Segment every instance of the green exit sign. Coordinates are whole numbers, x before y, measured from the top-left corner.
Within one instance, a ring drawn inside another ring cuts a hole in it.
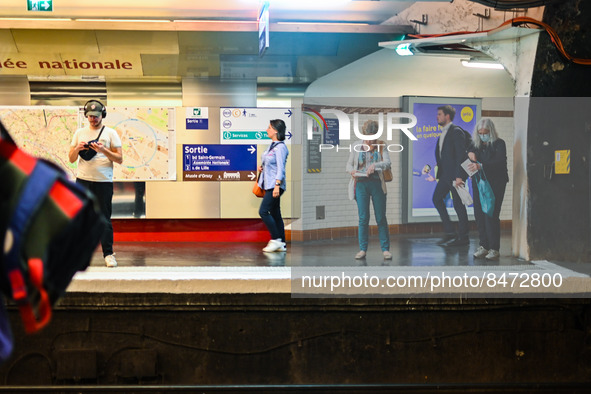
[[[52,0],[27,0],[27,10],[30,11],[49,11],[47,12],[53,11],[53,9]]]

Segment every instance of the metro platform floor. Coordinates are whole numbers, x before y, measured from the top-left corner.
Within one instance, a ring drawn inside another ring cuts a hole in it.
[[[436,244],[440,238],[436,235],[410,234],[396,234],[390,236],[392,260],[384,260],[377,237],[371,237],[366,259],[357,260],[353,257],[359,250],[357,238],[348,238],[288,243],[288,253],[262,253],[265,243],[246,242],[240,243],[232,242],[117,242],[114,246],[118,267],[253,267],[276,266],[370,266],[379,265],[402,266],[453,266],[496,265],[507,266],[528,264],[526,262],[511,255],[511,232],[503,232],[501,240],[501,259],[495,263],[480,259],[474,259],[472,255],[478,246],[478,241],[472,233],[470,245],[462,247],[443,247]],[[100,246],[93,256],[90,267],[100,267],[105,266]]]
[[[454,272],[457,276],[467,272],[472,275],[485,277],[490,272],[512,271],[512,273],[535,272],[560,273],[561,278],[574,278],[575,283],[568,285],[577,293],[591,294],[591,264],[538,261],[530,262],[511,256],[511,231],[503,231],[501,239],[501,258],[494,262],[474,258],[472,255],[478,246],[477,234],[472,231],[470,244],[463,247],[444,247],[437,245],[439,234],[391,234],[391,244],[392,260],[384,260],[376,237],[371,237],[367,257],[361,261],[354,258],[358,250],[357,238],[348,238],[288,243],[288,252],[263,253],[261,249],[266,245],[258,243],[212,242],[117,242],[114,246],[118,263],[118,268],[106,268],[100,247],[95,251],[89,269],[77,274],[68,291],[91,292],[145,292],[182,293],[207,292],[220,293],[228,292],[241,293],[291,293],[292,271],[300,269],[342,267],[354,269],[390,270],[403,273],[435,271]]]

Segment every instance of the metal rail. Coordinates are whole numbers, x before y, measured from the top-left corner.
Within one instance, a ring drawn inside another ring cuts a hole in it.
[[[537,383],[459,384],[369,384],[347,385],[211,385],[204,386],[196,385],[134,385],[68,386],[0,386],[0,393],[122,393],[129,394],[160,393],[198,393],[202,394],[247,393],[318,394],[352,394],[399,393],[426,394],[435,393],[441,394],[470,393],[474,394],[485,393],[549,393],[556,394],[567,393],[571,394],[588,393],[591,382],[576,382],[572,383]]]

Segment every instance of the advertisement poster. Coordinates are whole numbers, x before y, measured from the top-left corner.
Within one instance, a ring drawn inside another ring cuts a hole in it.
[[[413,113],[417,118],[417,124],[414,131],[417,141],[410,141],[408,148],[408,180],[407,185],[408,195],[407,208],[407,222],[414,222],[438,220],[439,216],[432,202],[432,197],[436,184],[436,165],[435,150],[437,142],[441,134],[441,127],[437,123],[437,108],[446,105],[450,105],[457,111],[452,123],[472,134],[475,126],[480,116],[480,99],[429,98],[411,97],[408,103],[408,112]],[[445,200],[450,216],[456,216],[451,195]],[[467,182],[468,189],[471,193],[471,182],[469,178]],[[469,215],[473,214],[473,207],[468,208]]]

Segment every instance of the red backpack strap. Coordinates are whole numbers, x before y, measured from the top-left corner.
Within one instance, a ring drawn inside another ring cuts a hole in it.
[[[51,303],[48,294],[43,285],[43,261],[38,258],[33,258],[28,261],[29,273],[29,283],[37,289],[39,296],[38,305],[35,310],[27,298],[26,287],[24,297],[20,299],[15,299],[18,305],[21,316],[26,333],[34,333],[40,330],[48,324],[51,319],[52,314]],[[12,271],[17,273],[20,275],[21,271]],[[23,281],[22,274],[19,280]],[[11,283],[14,283],[11,276]]]

